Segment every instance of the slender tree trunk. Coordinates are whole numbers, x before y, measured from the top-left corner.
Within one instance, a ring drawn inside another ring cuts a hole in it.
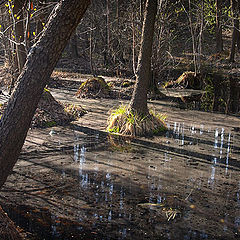
[[[7,37],[3,36],[2,38],[1,36],[1,40],[2,42],[4,47],[4,51],[5,61],[8,61],[10,65],[11,59],[11,47],[10,42],[9,42]],[[8,14],[6,17],[6,14],[3,8],[4,7],[0,7],[0,11],[1,21],[2,22],[1,27],[1,31],[4,32],[5,32],[6,28],[5,27],[5,22],[7,22],[6,19],[8,16]]]
[[[198,44],[197,48],[198,50],[196,58],[197,62],[197,73],[200,73],[201,71],[201,64],[202,48],[203,33],[204,23],[204,0],[201,1],[200,18],[200,24],[199,28],[200,26],[198,37]]]
[[[94,45],[93,32],[92,34],[93,28],[93,21],[91,18],[91,27],[89,33],[89,61],[90,65],[91,73],[93,76],[96,76],[94,68],[93,55]]]
[[[141,43],[141,48],[139,53],[137,71],[136,82],[133,95],[130,104],[130,109],[137,112],[141,114],[148,114],[147,99],[147,93],[150,81],[151,59],[152,54],[152,50],[154,31],[154,27],[158,4],[158,0],[147,0],[143,26],[142,32]]]
[[[14,90],[14,91],[9,100],[7,108],[3,114],[0,123],[0,188],[4,183],[12,170],[17,160],[23,145],[34,113],[45,86],[56,64],[71,35],[75,30],[90,3],[90,0],[68,0],[66,1],[61,1],[54,9],[45,30],[36,44],[31,49],[24,68],[18,79],[18,83]]]
[[[222,30],[222,0],[216,0],[216,49],[217,53],[219,53],[223,51],[223,47]]]
[[[109,11],[109,0],[106,0],[106,16],[105,20],[106,22],[106,26],[105,31],[106,31],[105,35],[105,39],[106,43],[104,54],[104,63],[107,68],[110,62],[110,57],[109,59],[110,53],[110,32]]]
[[[240,84],[238,79],[230,77],[229,80],[229,91],[228,102],[226,110],[226,113],[232,112],[230,113],[235,113],[239,112],[240,108]]]
[[[233,26],[232,37],[231,50],[229,60],[230,62],[234,62],[234,60],[236,49],[236,44],[239,37],[239,19],[238,21],[239,13],[238,4],[238,0],[231,0],[231,4],[233,20]]]
[[[135,47],[136,49],[135,40],[135,28],[134,19],[135,21],[134,17],[134,13],[132,8],[132,20],[131,18],[132,22],[132,62],[133,72],[135,76],[136,74],[136,70],[135,55]]]
[[[13,17],[12,15],[13,21],[13,25],[14,33],[15,31],[14,37],[16,44],[16,55],[14,59],[16,61],[14,65],[17,69],[14,69],[14,73],[12,75],[12,79],[9,91],[9,94],[11,94],[13,88],[16,83],[16,80],[18,76],[21,72],[26,61],[27,54],[24,42],[24,37],[25,33],[24,28],[24,18],[23,13],[24,1],[22,0],[15,0],[14,2],[13,13]]]
[[[16,47],[17,57],[17,62],[19,74],[21,72],[25,63],[26,59],[27,56],[26,51],[24,44],[24,24],[23,13],[24,1],[22,0],[16,0],[14,1],[14,5],[13,12],[14,16],[17,16],[17,19],[15,25],[15,38],[17,43]]]
[[[25,32],[25,46],[27,51],[29,50],[30,46],[30,39],[29,35],[30,31],[30,13],[31,1],[29,1],[27,5],[29,6],[27,6],[26,17]]]
[[[40,12],[37,18],[36,29],[36,33],[37,37],[36,38],[36,42],[39,39],[40,35],[44,28],[44,24],[46,19],[47,14],[46,13],[44,10],[44,6],[46,6],[46,1],[44,0],[40,1],[38,1],[38,9]]]
[[[192,22],[193,20],[191,2],[191,0],[188,1],[189,11],[189,16],[188,14],[190,29],[192,41],[192,46],[193,56],[194,70],[196,76],[197,73],[197,56],[196,58],[197,53],[196,34],[194,30],[193,22]]]
[[[69,44],[69,49],[71,58],[77,58],[79,57],[78,48],[78,37],[76,33],[76,31],[73,36],[71,38]]]

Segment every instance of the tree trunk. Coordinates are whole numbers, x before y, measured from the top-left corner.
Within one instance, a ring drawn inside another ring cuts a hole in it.
[[[25,33],[24,28],[24,18],[23,14],[24,2],[23,0],[15,0],[14,3],[13,14],[12,19],[13,17],[13,25],[14,25],[13,29],[15,33],[14,34],[14,39],[16,43],[16,57],[14,58],[15,62],[14,65],[17,69],[14,69],[14,73],[12,75],[12,79],[9,91],[9,94],[11,94],[17,78],[21,72],[26,61],[27,53],[26,54],[26,49],[24,43],[24,37]]]
[[[18,79],[18,83],[14,90],[13,94],[9,100],[7,108],[3,114],[0,124],[0,187],[3,185],[15,164],[22,148],[34,113],[45,86],[61,54],[72,34],[76,28],[90,3],[90,0],[68,0],[66,1],[61,1],[54,9],[46,26],[46,28],[38,41],[31,49],[24,68]]]
[[[234,60],[236,49],[236,44],[239,37],[239,19],[238,21],[239,13],[238,4],[238,0],[231,0],[231,4],[233,20],[233,26],[232,37],[231,50],[229,60],[230,62],[234,62]]]
[[[15,15],[20,18],[14,21],[16,21],[15,26],[15,37],[17,44],[16,43],[17,60],[18,72],[20,73],[22,70],[25,63],[26,59],[27,56],[25,47],[23,43],[24,43],[24,20],[23,13],[24,1],[22,0],[15,0],[14,2],[14,6],[13,11],[14,17]]]
[[[75,59],[79,57],[78,50],[78,37],[76,33],[76,30],[75,32],[71,38],[69,44],[69,49],[71,58],[75,58]]]
[[[109,11],[109,0],[106,0],[106,17],[105,19],[106,23],[106,27],[105,31],[106,31],[105,35],[105,39],[106,43],[104,54],[104,61],[105,67],[109,68],[110,60],[110,32]]]
[[[147,93],[150,81],[151,59],[152,54],[152,50],[154,31],[154,27],[157,10],[158,0],[147,0],[143,26],[142,32],[141,43],[141,48],[139,53],[137,71],[136,78],[136,82],[133,95],[130,104],[130,109],[137,112],[141,114],[148,114],[147,99]]]
[[[234,78],[230,77],[229,80],[229,94],[227,107],[226,112],[227,113],[231,112],[232,113],[238,113],[240,109],[240,84],[238,78]]]
[[[223,51],[223,47],[222,32],[222,0],[216,0],[216,49],[217,53],[219,53]]]
[[[46,20],[48,15],[44,10],[45,10],[44,8],[46,4],[46,1],[42,0],[44,1],[39,1],[37,2],[38,6],[38,11],[40,11],[40,12],[37,18],[36,27],[36,36],[37,36],[35,41],[39,40],[40,34],[43,30],[44,28],[44,24]]]
[[[238,52],[240,52],[240,31],[239,24],[240,10],[240,0],[237,0],[237,21],[238,19],[237,23],[238,23],[237,27],[236,31],[237,29],[237,40],[236,38],[237,48]]]

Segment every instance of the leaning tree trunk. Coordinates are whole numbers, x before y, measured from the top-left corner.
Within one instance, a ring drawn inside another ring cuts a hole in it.
[[[157,0],[147,0],[142,33],[141,42],[141,48],[139,53],[137,70],[136,77],[136,82],[132,98],[130,104],[130,109],[144,115],[148,114],[147,99],[147,93],[150,81],[151,59],[152,54],[152,50],[154,31],[154,27],[157,10],[157,6],[158,2]]]
[[[219,53],[223,51],[223,47],[222,30],[222,0],[216,0],[216,49],[217,53]]]
[[[78,25],[91,1],[89,0],[68,0],[66,1],[61,1],[54,9],[43,33],[39,40],[31,49],[23,70],[19,77],[18,82],[10,99],[7,107],[1,119],[0,126],[0,188],[4,183],[12,170],[17,160],[23,145],[34,113],[45,86],[61,54],[72,34]]]

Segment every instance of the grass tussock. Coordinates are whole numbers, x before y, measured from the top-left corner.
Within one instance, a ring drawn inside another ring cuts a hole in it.
[[[149,114],[144,116],[135,112],[129,110],[127,106],[123,105],[118,108],[119,109],[112,110],[112,111],[108,120],[108,124],[107,131],[113,133],[124,135],[133,136],[142,136],[157,135],[163,132],[167,129],[166,125],[164,121],[166,118],[166,116],[162,114],[157,114],[153,111],[150,111]]]
[[[84,83],[83,82],[79,88],[77,94],[76,92],[77,97],[84,98],[95,98],[108,97],[110,96],[110,92],[111,90],[109,86],[104,79],[105,78],[99,77],[94,77],[87,80]]]

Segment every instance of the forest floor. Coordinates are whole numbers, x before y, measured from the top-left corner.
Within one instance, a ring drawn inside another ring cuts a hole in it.
[[[0,204],[8,214],[22,229],[26,239],[176,239],[176,235],[180,239],[238,239],[240,235],[240,192],[239,181],[240,159],[240,116],[181,109],[176,101],[164,100],[149,100],[149,107],[156,111],[167,115],[168,131],[163,135],[150,138],[124,138],[108,135],[105,131],[110,110],[119,105],[128,103],[127,99],[79,99],[75,94],[82,81],[86,80],[86,76],[55,72],[56,83],[50,84],[48,88],[57,101],[79,105],[88,112],[70,125],[30,129],[21,156],[8,180],[0,192]],[[107,82],[114,78],[106,77]]]

